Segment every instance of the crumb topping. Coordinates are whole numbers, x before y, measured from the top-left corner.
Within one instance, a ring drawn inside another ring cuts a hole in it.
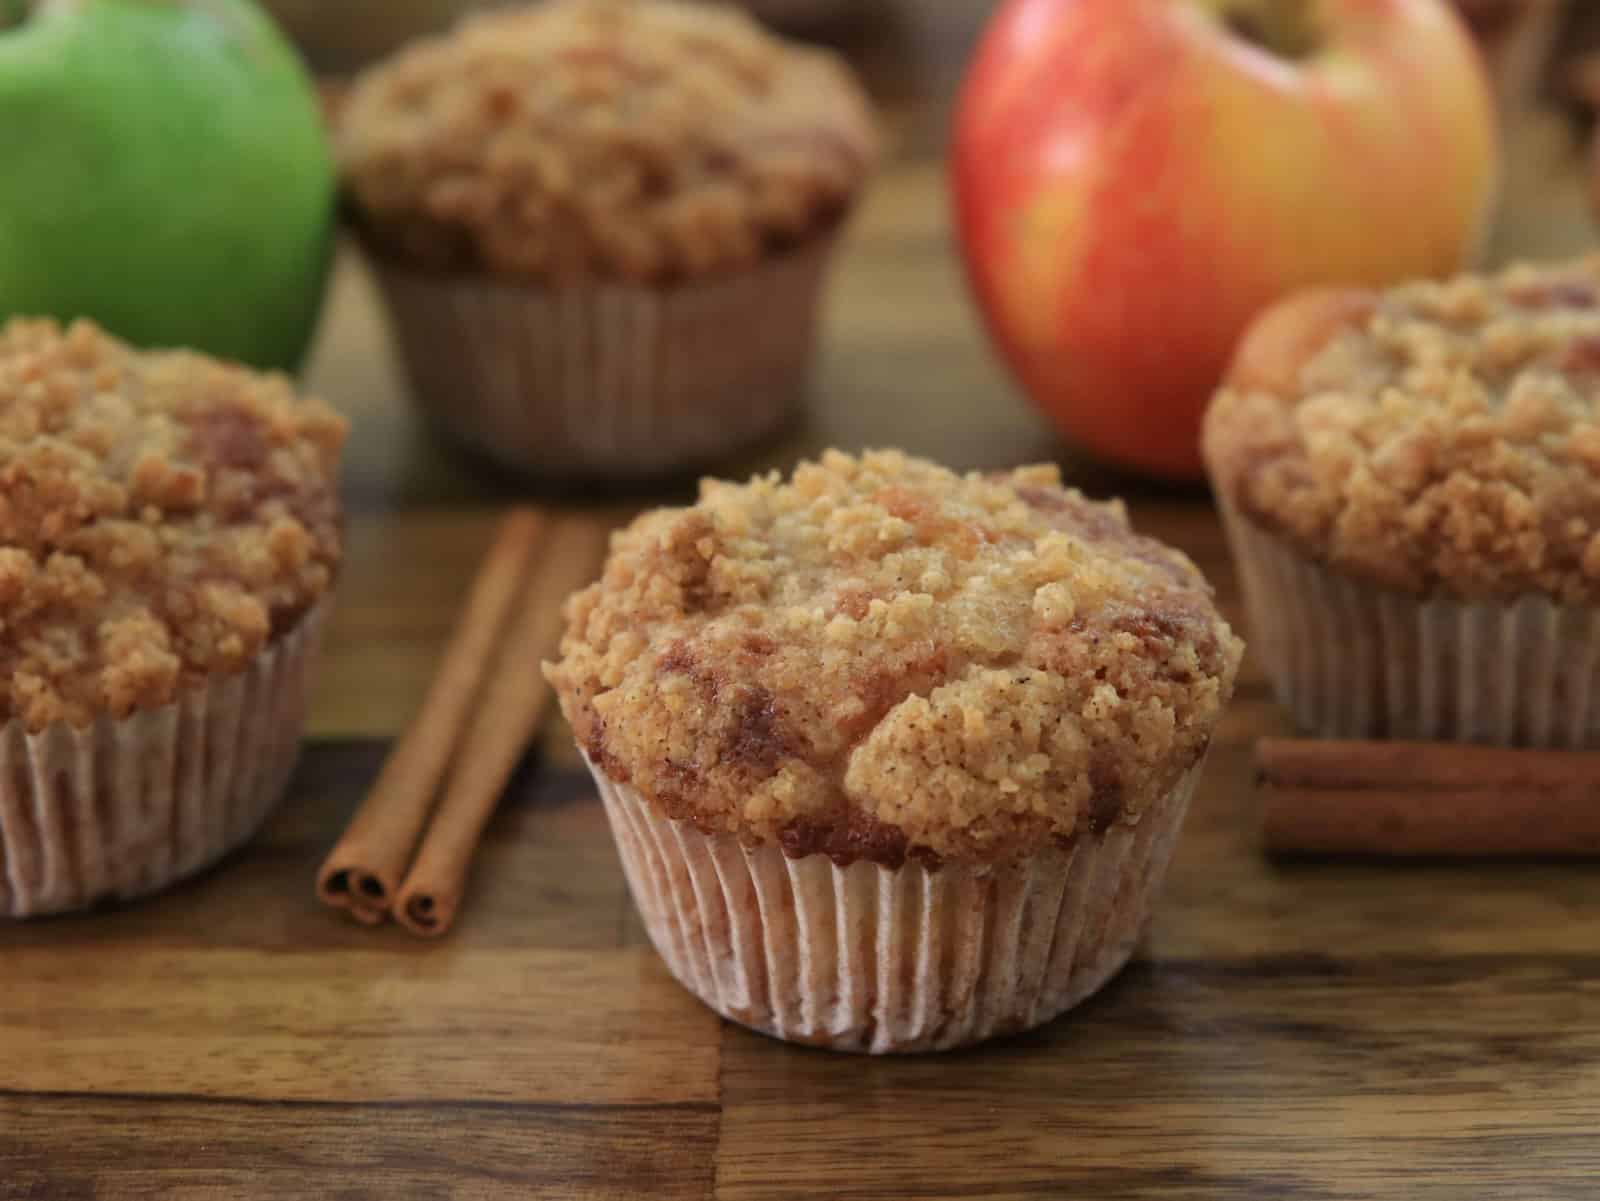
[[[335,476],[346,423],[321,403],[297,399],[284,377],[260,375],[189,352],[138,352],[84,321],[63,330],[51,321],[14,320],[0,329],[0,719],[20,718],[34,732],[58,720],[85,726],[101,713],[117,717],[170,702],[180,688],[210,673],[242,670],[273,635],[287,629],[328,589],[340,554],[340,531]]]
[[[1214,480],[1227,497],[1255,520],[1341,570],[1386,587],[1420,593],[1437,590],[1472,597],[1544,594],[1582,604],[1600,599],[1600,255],[1563,265],[1514,267],[1499,275],[1410,284],[1384,293],[1311,294],[1290,301],[1258,322],[1242,345],[1229,380],[1206,417],[1205,449]]]
[[[739,485],[707,481],[695,506],[648,513],[616,536],[602,579],[570,600],[560,661],[545,667],[582,746],[610,776],[629,782],[670,816],[805,854],[896,863],[915,857],[997,857],[1135,818],[1198,761],[1231,689],[1242,646],[1217,613],[1202,575],[1184,555],[1131,532],[1121,503],[1098,504],[1063,486],[1053,465],[966,477],[894,451],[851,456],[831,451],[784,482],[773,474]]]
[[[778,40],[738,10],[663,0],[550,0],[543,4],[471,17],[448,35],[420,41],[360,77],[341,112],[338,140],[343,167],[364,226],[383,248],[423,266],[446,269],[479,267],[526,280],[563,282],[592,277],[659,283],[746,267],[835,222],[849,205],[875,157],[876,139],[868,101],[838,56]]]

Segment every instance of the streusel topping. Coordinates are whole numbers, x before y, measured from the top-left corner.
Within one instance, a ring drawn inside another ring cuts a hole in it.
[[[898,864],[906,857],[995,857],[1135,818],[1198,762],[1232,686],[1242,646],[1216,612],[1206,583],[1185,555],[1132,533],[1120,503],[1098,504],[1062,486],[1055,467],[1032,467],[997,476],[961,475],[893,451],[851,457],[832,451],[783,482],[775,474],[738,485],[706,481],[696,506],[650,512],[616,537],[601,581],[571,598],[560,661],[546,668],[583,748],[610,776],[630,783],[670,816],[803,853]]]
[[[842,61],[830,53],[782,42],[736,10],[659,0],[550,0],[540,5],[470,18],[449,35],[421,41],[361,76],[341,114],[339,141],[342,163],[365,228],[387,250],[431,268],[480,267],[527,280],[561,282],[594,276],[656,283],[749,266],[834,222],[849,206],[875,156],[875,133],[867,101]]]
[[[1249,516],[1336,567],[1393,589],[1474,596],[1551,595],[1573,603],[1600,600],[1600,255],[1574,263],[1541,267],[1520,265],[1495,276],[1410,284],[1385,293],[1292,301],[1247,337],[1231,383],[1218,395],[1207,418],[1206,453],[1218,487]],[[1262,360],[1281,359],[1263,372]]]
[[[260,375],[189,352],[138,352],[83,321],[64,331],[53,322],[16,320],[0,328],[0,719],[19,718],[35,731],[60,720],[83,726],[102,713],[117,717],[170,702],[181,688],[211,673],[241,670],[275,633],[287,630],[329,587],[341,550],[335,478],[346,423],[321,403],[297,399],[284,377]]]

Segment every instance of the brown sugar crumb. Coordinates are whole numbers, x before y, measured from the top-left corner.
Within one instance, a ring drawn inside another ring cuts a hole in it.
[[[63,330],[53,322],[16,320],[0,328],[0,719],[20,718],[34,732],[58,720],[84,726],[103,713],[117,717],[170,702],[181,688],[213,673],[242,670],[273,635],[286,631],[328,590],[341,550],[335,477],[346,424],[326,406],[296,398],[288,382],[186,352],[138,352],[84,321]]]
[[[1600,599],[1600,556],[1591,551],[1600,532],[1600,255],[1566,265],[1513,267],[1501,274],[1411,284],[1343,306],[1344,318],[1330,323],[1327,297],[1295,298],[1257,325],[1206,418],[1205,447],[1214,480],[1225,496],[1251,518],[1340,570],[1392,589],[1483,597],[1539,593],[1582,604]],[[1285,346],[1304,347],[1290,371],[1263,371],[1251,361],[1283,359]],[[1318,328],[1317,338],[1294,340],[1294,326]]]
[[[832,451],[784,481],[774,474],[739,485],[707,481],[695,507],[650,512],[616,537],[602,580],[570,599],[560,661],[545,667],[582,746],[607,773],[630,783],[672,817],[804,853],[895,863],[911,858],[999,857],[1136,817],[1199,760],[1232,686],[1242,646],[1217,613],[1200,572],[1180,553],[1132,533],[1120,504],[1098,504],[1063,486],[1054,466],[966,477],[893,451],[852,457]]]
[[[842,61],[830,53],[779,41],[738,11],[662,0],[551,0],[542,4],[473,17],[448,35],[419,42],[361,76],[340,112],[339,155],[364,228],[385,251],[432,269],[481,268],[526,280],[564,282],[593,276],[657,283],[746,267],[827,227],[847,209],[877,154],[869,104]]]

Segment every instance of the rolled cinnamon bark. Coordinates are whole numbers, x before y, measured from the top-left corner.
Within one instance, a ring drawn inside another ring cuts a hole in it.
[[[1257,744],[1257,782],[1263,793],[1265,846],[1273,854],[1352,854],[1378,856],[1591,856],[1600,854],[1600,753],[1482,747],[1461,744],[1264,739]]]
[[[522,589],[545,522],[537,512],[520,508],[507,514],[484,561],[422,705],[384,767],[375,786],[318,872],[317,893],[326,904],[348,909],[366,925],[386,917],[414,854],[443,778]]]
[[[604,553],[607,527],[573,518],[558,522],[496,658],[496,668],[486,684],[473,721],[452,764],[448,783],[394,904],[394,918],[415,935],[439,937],[453,924],[481,836],[509,779],[536,732],[553,695],[540,666],[557,648],[564,625],[562,602],[572,592],[593,579]]]

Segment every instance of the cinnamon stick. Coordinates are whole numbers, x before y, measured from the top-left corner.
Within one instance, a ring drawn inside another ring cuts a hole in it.
[[[415,934],[434,938],[449,931],[460,905],[474,852],[504,789],[539,725],[552,694],[540,664],[556,650],[563,627],[562,602],[568,594],[592,580],[604,551],[604,530],[575,519],[558,524],[505,640],[495,673],[487,684],[472,725],[451,767],[449,781],[414,862],[402,885],[393,912],[398,921]]]
[[[1263,791],[1265,840],[1269,852],[1279,854],[1349,854],[1379,856],[1587,856],[1600,854],[1600,753],[1483,747],[1460,744],[1263,739],[1257,745],[1257,783]]]
[[[506,515],[483,562],[424,701],[383,768],[378,781],[318,873],[317,894],[327,904],[348,909],[367,925],[381,920],[390,907],[413,857],[439,788],[507,621],[515,606],[544,523],[535,511],[520,508]]]

